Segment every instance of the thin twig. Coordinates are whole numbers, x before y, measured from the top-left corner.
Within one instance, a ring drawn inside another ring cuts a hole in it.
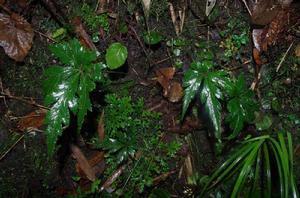
[[[13,12],[11,10],[4,6],[0,4],[0,8],[2,9],[9,14],[12,14]]]
[[[250,15],[251,17],[252,15],[252,13],[249,7],[248,6],[248,5],[245,0],[242,0],[243,4],[244,3],[247,10]]]
[[[4,91],[2,80],[0,77],[0,86],[1,92],[5,92]],[[7,108],[8,106],[6,102],[5,96],[1,96],[0,98],[3,98],[4,103]]]
[[[0,162],[14,147],[23,139],[24,135],[25,134],[21,135],[17,141],[0,157]]]
[[[289,47],[282,58],[276,69],[276,72],[278,72],[283,63],[286,58],[286,57],[289,52],[295,41],[293,41],[290,45]]]
[[[134,35],[136,38],[144,53],[145,54],[148,65],[149,68],[148,69],[151,67],[149,56],[143,44],[134,28],[130,25],[129,26],[130,30],[134,33]]]
[[[47,107],[36,103],[35,101],[31,100],[32,101],[26,100],[24,98],[16,96],[11,95],[1,91],[0,93],[0,97],[1,95],[7,97],[8,99],[12,99],[20,101],[24,103],[26,103],[30,105],[31,105],[44,109],[48,110],[51,109]]]
[[[56,41],[52,38],[45,34],[37,30],[34,30],[35,33],[39,34],[39,35],[44,37],[55,43],[58,42]]]

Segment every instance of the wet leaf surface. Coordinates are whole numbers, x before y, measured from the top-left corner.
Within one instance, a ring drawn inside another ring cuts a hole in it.
[[[17,14],[14,13],[9,16],[4,14],[0,13],[0,44],[4,49],[6,54],[10,57],[16,61],[23,61],[24,59],[28,53],[32,45],[34,33],[32,28],[30,24],[22,17]]]

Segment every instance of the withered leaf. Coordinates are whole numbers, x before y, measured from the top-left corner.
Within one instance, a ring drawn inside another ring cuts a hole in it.
[[[263,63],[261,59],[260,54],[257,48],[253,48],[253,56],[254,60],[257,65],[262,65]]]
[[[105,166],[104,157],[104,152],[101,152],[97,151],[87,160],[89,165],[90,165],[93,171],[96,175],[99,174],[101,174],[104,170]],[[86,175],[82,169],[80,164],[77,162],[75,166],[77,174],[82,177],[85,177]]]
[[[71,145],[71,149],[72,153],[76,159],[76,160],[79,165],[81,169],[89,180],[94,181],[96,180],[96,175],[93,169],[89,163],[87,159],[80,149],[80,148],[75,145]]]
[[[29,128],[35,128],[37,129],[41,127],[44,123],[45,116],[47,111],[45,110],[36,110],[38,111],[34,111],[28,114],[21,119],[18,124],[18,129],[22,131],[26,131]]]
[[[16,61],[23,61],[26,56],[28,53],[32,45],[34,33],[32,28],[30,24],[22,17],[17,14],[14,13],[9,16],[4,14],[0,13],[0,45],[4,48],[5,52],[8,56]]]
[[[79,38],[81,44],[87,48],[88,49],[94,50],[94,51],[98,52],[97,48],[96,47],[92,41],[92,40],[86,31],[80,17],[75,17],[73,21],[73,23],[75,26],[75,31]]]
[[[166,96],[170,102],[179,102],[183,96],[183,89],[180,83],[172,81],[171,81],[170,85],[168,89],[167,96]]]
[[[296,46],[295,53],[296,57],[300,57],[300,43]]]
[[[104,111],[102,111],[98,124],[97,128],[98,136],[101,143],[103,141],[105,136],[104,123]]]
[[[180,101],[183,95],[182,87],[181,84],[172,80],[175,73],[175,68],[173,67],[170,67],[166,68],[162,68],[158,70],[156,70],[157,81],[163,88],[163,96],[167,98],[171,102],[176,102]]]

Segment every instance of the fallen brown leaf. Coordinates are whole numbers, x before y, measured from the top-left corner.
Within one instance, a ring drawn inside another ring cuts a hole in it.
[[[167,97],[169,101],[175,103],[175,102],[179,102],[183,96],[183,89],[180,83],[173,81],[171,81],[170,85],[169,85],[166,97]]]
[[[88,161],[85,156],[80,149],[80,148],[75,145],[71,145],[71,149],[72,153],[74,156],[81,169],[89,180],[94,181],[96,180],[96,175],[94,171]]]
[[[156,70],[157,81],[163,88],[163,96],[167,98],[171,102],[176,102],[180,101],[183,95],[183,90],[181,84],[177,82],[172,80],[174,76],[175,72],[175,68],[173,67],[169,67],[167,68],[163,68]]]
[[[122,174],[126,167],[126,163],[125,165],[123,165],[113,172],[111,176],[107,179],[103,185],[101,186],[100,191],[104,191],[102,190],[109,188],[114,181]]]
[[[104,111],[102,111],[98,124],[97,128],[98,136],[101,143],[103,141],[105,136],[104,123]]]
[[[26,56],[31,48],[34,34],[33,30],[30,24],[22,17],[17,14],[14,13],[9,16],[9,15],[4,14],[0,13],[0,45],[4,48],[5,52],[8,56],[16,61],[23,61]]]
[[[34,111],[28,114],[21,119],[19,121],[18,125],[18,129],[24,132],[29,128],[35,128],[37,129],[41,127],[44,123],[45,118],[47,111],[42,109],[40,110]]]
[[[105,166],[104,157],[104,153],[102,152],[96,151],[87,161],[90,166],[95,174],[96,175],[101,174],[104,170]],[[76,171],[79,176],[84,177],[86,175],[82,169],[79,163],[77,162],[75,166]]]
[[[98,51],[96,47],[92,41],[92,40],[86,31],[83,24],[82,23],[80,17],[75,17],[73,21],[73,23],[75,26],[75,31],[79,38],[81,44],[87,48],[93,50]]]
[[[300,42],[296,47],[295,51],[295,55],[296,57],[300,57]]]
[[[257,48],[253,48],[253,56],[254,60],[257,65],[262,65],[263,63],[261,59],[259,50]]]

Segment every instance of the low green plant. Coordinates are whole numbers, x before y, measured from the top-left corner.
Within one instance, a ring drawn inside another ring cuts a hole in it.
[[[224,59],[224,61],[230,61],[235,56],[237,60],[240,56],[240,52],[242,48],[242,46],[244,46],[249,43],[249,25],[243,20],[237,17],[234,17],[229,20],[225,29],[225,30],[221,31],[220,34],[223,39],[220,44],[220,47],[224,49],[224,51],[222,59]]]
[[[98,28],[101,27],[103,28],[105,32],[109,32],[110,25],[109,22],[107,13],[103,13],[99,15],[97,15],[94,11],[88,4],[84,3],[81,8],[80,13],[80,15],[83,19],[88,28],[92,31],[97,31]]]
[[[179,142],[175,141],[168,143],[161,142],[162,131],[161,133],[160,115],[158,113],[146,111],[142,100],[140,99],[135,102],[128,96],[123,97],[119,97],[115,94],[111,94],[106,96],[105,100],[107,104],[104,109],[105,115],[105,138],[103,142],[99,142],[98,138],[95,138],[93,143],[96,148],[102,149],[107,152],[105,156],[108,169],[105,170],[105,175],[108,177],[123,164],[127,164],[127,167],[122,174],[115,182],[112,187],[115,189],[115,195],[131,197],[137,193],[142,193],[147,185],[149,188],[153,183],[153,178],[170,170],[169,160],[174,158],[177,151],[180,149],[181,145]]]
[[[45,121],[47,125],[46,129],[48,150],[49,154],[53,154],[58,137],[62,134],[63,129],[69,126],[71,114],[77,117],[77,131],[79,132],[83,123],[87,112],[92,110],[92,104],[90,98],[89,93],[95,89],[97,82],[102,82],[106,79],[103,71],[106,67],[106,65],[102,63],[95,63],[97,57],[95,51],[90,51],[81,46],[78,40],[71,40],[70,42],[49,46],[51,51],[59,60],[63,66],[59,66],[57,65],[49,67],[45,72],[44,90],[45,96],[45,104],[50,106],[50,109],[47,114]],[[117,54],[110,55],[116,59],[119,59],[120,54]],[[121,59],[124,59],[123,54]]]
[[[227,102],[228,116],[226,120],[233,131],[229,138],[231,139],[236,137],[242,129],[245,122],[250,122],[254,118],[253,114],[256,109],[255,101],[253,99],[253,93],[246,88],[243,77],[236,79],[230,80],[228,73],[222,70],[217,70],[213,58],[213,53],[209,50],[206,49],[198,53],[198,61],[195,61],[191,64],[189,69],[185,72],[183,82],[184,92],[182,116],[184,116],[193,99],[197,96],[199,97],[202,104],[211,121],[214,131],[215,138],[220,142],[222,138],[221,134],[222,130],[221,126],[222,120],[221,116],[222,110],[222,102]]]
[[[232,181],[232,187],[228,188],[229,192],[227,196],[232,198],[239,197],[272,197],[276,194],[280,197],[286,198],[291,197],[296,198],[300,196],[295,182],[295,178],[293,166],[293,153],[292,138],[290,133],[287,133],[287,145],[283,133],[278,133],[278,140],[268,135],[261,136],[248,139],[242,142],[242,145],[222,164],[207,178],[201,192],[200,197],[203,197],[214,190],[216,190],[219,186],[228,184],[228,181]]]
[[[160,43],[163,38],[161,34],[155,31],[148,31],[144,33],[143,38],[145,43],[149,45],[154,45]]]

